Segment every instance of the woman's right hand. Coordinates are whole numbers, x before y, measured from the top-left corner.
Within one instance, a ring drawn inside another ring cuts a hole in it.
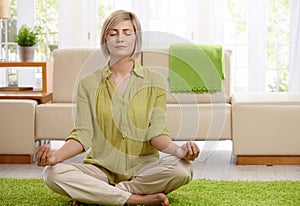
[[[41,145],[36,151],[34,155],[34,160],[36,163],[36,165],[41,166],[53,165],[57,163],[57,159],[56,157],[51,151],[50,147],[46,145]]]

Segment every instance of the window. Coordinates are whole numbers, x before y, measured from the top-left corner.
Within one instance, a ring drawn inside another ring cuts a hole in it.
[[[78,1],[74,3],[70,0],[11,0],[12,18],[7,21],[8,31],[7,43],[3,42],[3,47],[7,49],[9,61],[17,60],[16,51],[17,45],[12,41],[17,32],[17,25],[29,22],[29,26],[38,25],[42,27],[41,41],[37,48],[36,61],[43,61],[50,60],[52,49],[57,47],[58,43],[61,48],[74,47],[100,47],[100,37],[103,21],[112,10],[123,9],[135,12],[139,18],[142,24],[144,48],[167,47],[174,42],[188,42],[216,44],[220,44],[233,51],[232,64],[232,77],[233,83],[232,87],[235,92],[252,91],[272,92],[277,91],[288,91],[287,81],[288,77],[290,26],[290,0],[220,0],[202,1],[192,0],[188,1],[180,0],[147,0],[143,1],[133,0],[100,0]],[[17,15],[17,2],[18,4],[18,22],[16,21]],[[1,35],[5,41],[5,34]]]
[[[233,82],[235,86],[235,90],[239,91],[247,87],[248,83],[247,73],[248,71],[248,30],[247,23],[248,17],[247,0],[235,1],[237,0],[228,0],[227,5],[223,8],[227,8],[225,11],[224,23],[223,38],[224,46],[232,50],[233,51],[232,62],[232,68],[234,75],[232,76],[236,77]]]
[[[225,8],[223,42],[224,46],[233,50],[232,68],[233,72],[233,83],[234,91],[240,92],[245,91],[264,91],[262,92],[288,91],[287,81],[288,73],[289,49],[290,25],[290,0],[260,0],[256,1],[246,0],[227,0]]]
[[[100,47],[100,37],[103,23],[106,18],[113,9],[114,8],[114,4],[112,1],[106,0],[97,0],[97,4],[96,9],[97,9],[96,14],[96,26],[97,24],[96,37],[97,47]]]
[[[1,60],[10,61],[15,61],[17,58],[16,53],[17,55],[17,45],[18,44],[14,43],[14,38],[17,34],[17,0],[11,0],[11,18],[9,19],[3,19],[2,24],[2,45],[1,49],[2,49],[1,55]]]
[[[14,41],[14,38],[17,34],[18,28],[23,24],[30,26],[36,25],[41,27],[41,32],[39,44],[37,46],[35,56],[36,61],[45,61],[50,60],[51,56],[51,50],[57,47],[58,41],[58,0],[34,0],[34,22],[32,22],[30,16],[33,15],[32,13],[28,14],[31,9],[22,7],[23,10],[22,12],[17,10],[18,6],[17,3],[21,3],[22,5],[31,6],[31,1],[27,0],[19,1],[15,0],[11,0],[11,19],[3,20],[2,41],[2,59],[9,61],[18,61],[17,50],[17,45]],[[17,13],[22,13],[18,16]],[[7,30],[7,38],[6,35],[6,28]],[[24,14],[26,17],[24,19]],[[23,11],[27,11],[25,13]]]
[[[15,61],[17,58],[17,44],[13,42],[15,35],[16,37],[17,31],[17,20],[16,16],[17,8],[17,1],[15,0],[11,0],[11,18],[9,19],[3,19],[2,24],[2,33],[0,34],[2,38],[1,51],[1,61]],[[8,81],[12,75],[11,74],[13,69],[0,69],[0,87],[8,85]]]
[[[36,26],[40,26],[41,30],[40,39],[39,44],[36,49],[36,53],[37,57],[35,58],[41,61],[47,61],[51,59],[51,54],[54,49],[58,47],[58,0],[35,0],[34,4],[35,18],[35,24]]]
[[[2,57],[6,61],[18,61],[18,57],[17,44],[13,42],[15,37],[17,34],[18,27],[23,26],[21,25],[25,24],[30,27],[36,25],[41,27],[40,41],[36,47],[35,58],[36,61],[49,61],[51,57],[51,50],[57,46],[58,38],[58,0],[18,0],[11,0],[11,18],[3,21],[3,26],[2,35],[3,41],[2,48]],[[18,70],[19,77],[17,81],[19,85],[26,84],[23,82],[34,81],[40,82],[41,77],[41,69],[32,70],[28,69],[24,70]],[[0,85],[7,86],[9,82],[7,81],[13,76],[15,79],[17,75],[15,69],[10,69],[6,70],[2,69],[0,72]],[[29,12],[34,10],[36,12]]]
[[[289,53],[290,23],[290,0],[267,0],[267,8],[266,31],[267,40],[266,43],[266,77],[268,77],[266,80],[266,87],[267,91],[276,92],[274,91],[284,92],[288,91],[288,82],[287,82],[289,63]]]

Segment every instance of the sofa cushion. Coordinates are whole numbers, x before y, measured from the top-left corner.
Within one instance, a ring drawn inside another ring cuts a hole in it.
[[[253,93],[235,93],[232,97],[232,104],[237,105],[300,105],[300,93],[294,93],[290,92],[286,93],[284,92],[274,93],[257,92]]]
[[[65,139],[70,132],[74,124],[73,117],[73,113],[75,109],[75,104],[71,103],[52,103],[48,104],[41,104],[37,106],[36,111],[36,133],[35,140],[46,139],[56,139],[60,140]]]
[[[231,105],[222,103],[216,103],[212,104],[167,104],[167,122],[170,133],[172,138],[176,140],[226,140],[231,139]]]

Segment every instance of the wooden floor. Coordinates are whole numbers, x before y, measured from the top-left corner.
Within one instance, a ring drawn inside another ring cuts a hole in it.
[[[236,157],[232,153],[232,141],[222,141],[220,142],[197,142],[202,152],[198,159],[194,160],[194,179],[205,178],[205,179],[226,180],[247,180],[251,181],[258,180],[266,181],[271,180],[300,180],[300,165],[295,165],[291,166],[287,165],[267,166],[262,165],[236,166]],[[43,167],[38,167],[33,164],[18,165],[0,164],[0,177],[25,178],[41,178]],[[58,147],[62,144],[59,142],[52,142],[52,148]],[[73,161],[80,162],[84,156],[80,156],[70,160]],[[182,144],[182,142],[178,142],[178,144]]]

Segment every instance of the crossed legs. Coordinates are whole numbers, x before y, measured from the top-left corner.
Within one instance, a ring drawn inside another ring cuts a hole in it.
[[[140,204],[147,204],[149,205],[158,204],[166,206],[170,204],[166,194],[189,182],[192,178],[192,172],[191,163],[186,161],[181,160],[174,156],[169,155],[157,161],[149,163],[144,166],[137,171],[136,177],[129,181],[120,182],[120,183],[114,186],[110,185],[106,176],[98,167],[89,164],[73,163],[60,163],[54,166],[46,167],[44,171],[44,178],[47,185],[56,192],[70,197],[76,200],[87,203],[110,205],[122,205],[127,204],[131,205]]]

